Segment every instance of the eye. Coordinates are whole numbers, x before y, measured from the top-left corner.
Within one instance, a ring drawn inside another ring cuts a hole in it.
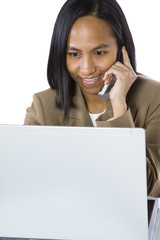
[[[71,57],[76,58],[74,57],[79,57],[80,55],[80,53],[76,52],[70,52],[68,53]]]
[[[96,51],[94,54],[94,55],[101,56],[105,54],[107,52],[103,51]]]

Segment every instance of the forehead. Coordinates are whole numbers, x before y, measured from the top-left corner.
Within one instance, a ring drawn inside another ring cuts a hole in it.
[[[69,35],[68,40],[68,44],[71,45],[76,43],[77,44],[87,44],[87,43],[91,45],[91,43],[95,42],[96,45],[98,43],[96,42],[107,43],[108,43],[115,40],[115,38],[113,34],[111,26],[106,22],[96,17],[92,16],[84,16],[86,17],[82,17],[76,20],[71,29]]]

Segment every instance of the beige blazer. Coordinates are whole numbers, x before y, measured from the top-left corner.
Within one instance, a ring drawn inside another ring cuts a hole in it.
[[[128,110],[124,115],[118,118],[111,121],[106,121],[113,117],[112,105],[109,101],[107,105],[106,112],[100,116],[97,120],[97,126],[110,127],[140,127],[146,129],[146,146],[147,174],[148,194],[151,196],[160,197],[160,83],[152,80],[145,76],[139,74],[137,79],[130,89],[127,96],[127,100]],[[75,105],[76,103],[76,108],[71,108],[68,118],[64,120],[64,115],[62,110],[58,109],[55,105],[55,101],[56,93],[53,89],[49,89],[34,95],[32,105],[27,110],[24,124],[29,125],[45,125],[68,126],[93,126],[92,122],[89,115],[85,102],[80,89],[77,84],[76,93],[74,99]],[[129,181],[134,181],[134,179],[128,179],[128,187],[129,185]]]

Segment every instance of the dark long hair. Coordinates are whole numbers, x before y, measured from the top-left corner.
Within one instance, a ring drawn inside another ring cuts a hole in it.
[[[64,110],[64,115],[67,116],[71,107],[75,105],[73,103],[73,99],[75,92],[75,81],[71,77],[67,69],[66,62],[66,52],[68,37],[72,26],[77,19],[83,16],[93,15],[105,21],[111,25],[114,34],[119,48],[125,45],[127,51],[133,68],[136,73],[135,48],[132,36],[127,22],[123,12],[121,8],[118,3],[114,0],[67,0],[61,9],[56,20],[51,41],[50,51],[49,56],[47,70],[47,76],[49,84],[51,88],[57,90],[57,97],[56,102],[57,106]]]

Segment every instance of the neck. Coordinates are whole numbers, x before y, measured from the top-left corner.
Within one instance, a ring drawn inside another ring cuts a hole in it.
[[[84,96],[87,107],[89,112],[92,113],[99,113],[103,112],[106,108],[107,104],[107,101],[105,99],[101,99],[98,95],[99,94],[92,94],[84,93],[83,91],[83,96]]]

